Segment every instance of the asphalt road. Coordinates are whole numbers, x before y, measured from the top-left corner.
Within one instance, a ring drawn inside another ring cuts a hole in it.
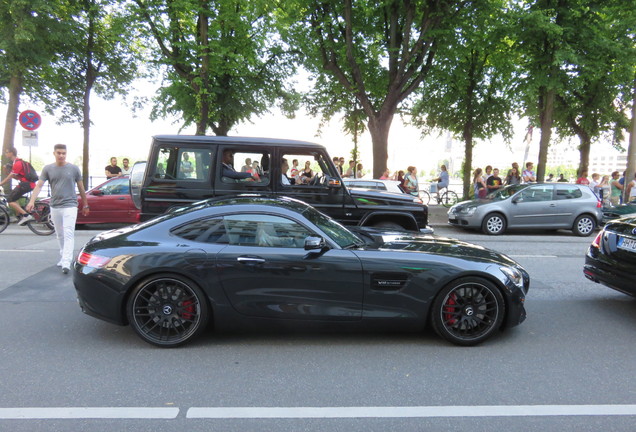
[[[39,237],[15,225],[0,235],[3,266],[0,291],[0,431],[46,431],[111,430],[160,431],[164,430],[217,431],[405,431],[434,430],[481,431],[633,431],[636,427],[636,365],[636,302],[631,298],[586,280],[582,274],[583,256],[591,238],[579,238],[566,231],[555,233],[518,233],[494,238],[433,222],[437,234],[459,238],[507,253],[527,268],[532,280],[527,302],[528,319],[522,325],[501,334],[477,347],[463,348],[450,345],[428,331],[423,334],[314,332],[295,330],[218,334],[210,331],[194,343],[179,349],[157,349],[143,342],[127,327],[118,327],[83,315],[76,303],[71,279],[56,268],[57,249],[54,237]],[[97,231],[77,231],[77,248]]]

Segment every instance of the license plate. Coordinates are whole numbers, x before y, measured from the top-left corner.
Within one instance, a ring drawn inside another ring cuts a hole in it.
[[[449,214],[448,216],[449,220],[455,220],[457,218],[455,214]]]
[[[636,240],[630,238],[620,237],[617,246],[622,249],[636,252]]]

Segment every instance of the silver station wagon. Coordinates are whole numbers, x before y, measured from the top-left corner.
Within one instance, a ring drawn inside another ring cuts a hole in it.
[[[587,185],[560,183],[533,184],[511,185],[489,194],[485,198],[461,202],[450,208],[448,212],[449,224],[471,229],[481,229],[485,234],[498,235],[509,229],[536,229],[545,230],[568,229],[580,236],[589,236],[602,221],[602,205],[598,198]]]

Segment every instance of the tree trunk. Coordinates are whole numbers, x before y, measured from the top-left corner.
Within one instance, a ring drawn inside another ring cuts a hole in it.
[[[82,176],[85,189],[89,189],[89,165],[90,143],[90,94],[92,85],[87,85],[84,93],[82,110],[83,112],[82,126],[83,130],[83,147],[82,170]]]
[[[627,185],[629,181],[633,180],[636,173],[636,77],[634,81],[633,95],[633,99],[631,116],[630,139],[628,149],[627,170],[625,181]],[[624,197],[624,202],[627,202],[626,189],[625,187],[623,191]]]
[[[9,99],[7,107],[3,144],[2,161],[2,166],[3,166],[10,161],[5,160],[4,150],[14,146],[15,137],[18,115],[18,109],[20,102],[20,97],[22,90],[22,77],[20,74],[17,76],[11,77],[9,83]],[[3,179],[5,175],[4,169],[2,169],[1,175]]]
[[[372,139],[373,153],[373,178],[380,178],[386,169],[388,157],[388,135],[391,125],[393,117],[393,114],[388,111],[378,113],[374,116],[369,116],[368,127]]]
[[[209,100],[206,94],[209,89],[209,71],[210,53],[208,41],[208,33],[209,27],[208,18],[205,11],[207,6],[205,0],[201,0],[199,5],[200,9],[198,21],[199,21],[199,43],[202,53],[202,61],[200,73],[201,89],[198,94],[200,107],[200,117],[197,123],[197,128],[196,135],[205,135],[207,127],[209,114]]]
[[[540,100],[540,113],[541,133],[539,155],[536,174],[537,182],[542,182],[544,181],[547,162],[547,158],[553,123],[553,112],[554,108],[555,92],[553,89],[543,91]]]

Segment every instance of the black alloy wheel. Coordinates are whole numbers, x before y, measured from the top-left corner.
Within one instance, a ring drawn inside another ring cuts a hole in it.
[[[477,345],[492,336],[495,331],[501,327],[505,312],[505,304],[502,294],[494,284],[487,280],[477,277],[466,277],[453,282],[440,291],[433,304],[431,321],[434,329],[438,335],[455,344],[465,346]]]
[[[485,217],[482,223],[482,230],[485,234],[492,235],[502,235],[506,228],[506,221],[503,215],[496,213],[492,213]]]
[[[175,347],[186,343],[197,337],[206,327],[209,317],[208,307],[205,296],[199,287],[187,279],[174,275],[157,275],[144,280],[135,287],[130,296],[127,303],[127,317],[132,328],[142,339],[151,344],[163,347]]]

